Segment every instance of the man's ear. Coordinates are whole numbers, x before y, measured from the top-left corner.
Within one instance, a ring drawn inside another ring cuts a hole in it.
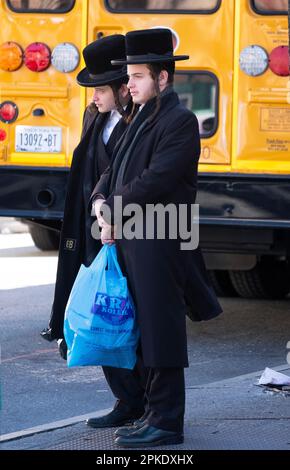
[[[120,94],[122,98],[126,98],[128,96],[129,92],[129,90],[126,84],[123,83],[120,88],[119,91]]]
[[[160,74],[159,75],[159,84],[160,86],[164,86],[167,85],[168,80],[168,76],[169,76],[167,71],[165,70],[161,70]]]

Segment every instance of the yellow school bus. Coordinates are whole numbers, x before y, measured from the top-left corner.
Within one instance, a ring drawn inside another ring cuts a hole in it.
[[[18,217],[34,223],[31,230],[37,244],[46,248],[55,246],[59,229],[61,223],[67,178],[73,150],[79,139],[84,108],[91,98],[91,92],[75,85],[76,75],[82,66],[81,50],[90,42],[107,35],[145,28],[166,27],[171,29],[176,54],[190,54],[190,61],[177,63],[175,86],[182,102],[196,113],[199,120],[202,148],[199,170],[200,238],[215,287],[220,294],[250,297],[284,297],[290,290],[290,104],[288,28],[288,0],[0,0],[0,7],[0,215]]]

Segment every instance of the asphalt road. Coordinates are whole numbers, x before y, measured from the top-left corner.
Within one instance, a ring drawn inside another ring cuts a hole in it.
[[[85,414],[111,407],[115,401],[99,367],[74,368],[68,369],[65,362],[59,356],[55,343],[48,343],[41,338],[39,333],[48,323],[53,294],[57,259],[57,253],[44,253],[36,250],[28,233],[0,234],[0,335],[2,354],[1,381],[2,402],[1,421],[1,433],[5,434],[58,420]],[[250,301],[242,299],[220,299],[224,309],[223,315],[212,321],[199,324],[188,322],[188,343],[190,366],[186,371],[186,385],[192,388],[197,385],[225,379],[286,363],[286,345],[290,338],[290,301]]]

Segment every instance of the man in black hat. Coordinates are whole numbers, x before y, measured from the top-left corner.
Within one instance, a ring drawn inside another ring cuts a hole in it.
[[[71,289],[81,264],[89,266],[98,253],[102,246],[101,242],[92,237],[91,231],[95,218],[89,212],[87,208],[92,190],[102,174],[109,164],[114,147],[126,128],[128,115],[132,112],[132,103],[126,83],[128,81],[126,67],[120,66],[116,67],[111,64],[111,59],[120,57],[120,53],[125,59],[125,39],[123,35],[112,35],[93,42],[84,49],[83,54],[86,66],[77,76],[77,83],[82,86],[95,88],[93,102],[85,110],[81,140],[74,152],[69,176],[61,235],[55,292],[49,327],[42,332],[42,336],[49,341],[57,339],[61,355],[66,359],[66,347],[63,330],[64,316],[66,306]],[[144,413],[143,396],[144,390],[141,386],[136,372],[110,367],[104,367],[103,371],[109,385],[117,400],[114,410],[109,415],[88,420],[88,424],[95,427],[117,426],[132,422],[140,417]]]
[[[169,224],[165,223],[165,239],[159,238],[155,230],[154,238],[146,237],[148,225],[148,205],[161,204],[165,207],[170,204],[177,208],[182,204],[190,211],[196,195],[198,159],[200,154],[200,141],[196,116],[181,105],[173,87],[175,60],[187,60],[189,56],[174,56],[171,32],[165,28],[129,32],[126,36],[126,60],[113,60],[112,64],[121,65],[126,64],[129,78],[128,86],[134,103],[142,106],[114,151],[112,163],[103,175],[94,190],[91,198],[102,230],[102,243],[116,243],[118,258],[123,271],[127,276],[129,285],[137,310],[137,320],[140,328],[142,360],[149,371],[145,394],[146,400],[145,415],[130,428],[121,428],[116,431],[116,444],[125,447],[139,447],[177,444],[183,442],[185,400],[184,367],[188,367],[185,315],[187,302],[192,308],[193,319],[206,320],[219,315],[221,309],[208,279],[202,258],[199,250],[181,250],[181,236],[170,237]],[[143,212],[134,216],[134,222],[143,228],[143,237],[114,237],[113,223],[118,228],[124,221],[122,210],[132,203],[141,206]],[[116,201],[117,196],[122,198],[122,208],[118,212]]]

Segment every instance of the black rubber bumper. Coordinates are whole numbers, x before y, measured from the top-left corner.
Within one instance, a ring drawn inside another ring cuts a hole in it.
[[[0,167],[0,216],[23,218],[32,218],[58,220],[63,217],[64,204],[69,171],[69,168],[37,168],[7,167]]]
[[[200,174],[199,178],[197,202],[200,206],[200,221],[201,225],[220,225],[252,227],[262,227],[283,228],[290,229],[290,175],[278,175],[274,176],[260,175],[253,177],[247,175],[219,174]]]

